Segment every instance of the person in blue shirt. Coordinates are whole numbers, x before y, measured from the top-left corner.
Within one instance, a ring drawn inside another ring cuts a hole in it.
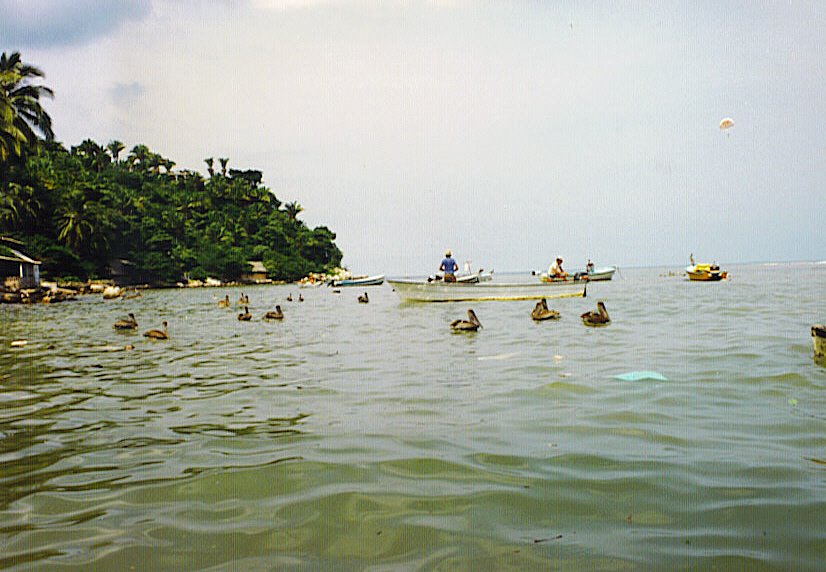
[[[446,282],[456,282],[455,274],[459,267],[456,261],[452,257],[452,252],[448,249],[445,253],[445,258],[441,261],[440,270],[444,272],[444,276],[443,280]]]

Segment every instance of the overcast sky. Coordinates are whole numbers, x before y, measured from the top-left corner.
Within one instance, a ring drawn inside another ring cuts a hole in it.
[[[0,51],[20,51],[25,62],[41,67],[56,98],[46,103],[58,139],[69,147],[89,137],[102,144],[117,138],[129,148],[140,142],[185,168],[206,172],[205,157],[228,157],[230,168],[262,170],[265,184],[284,202],[296,200],[306,209],[299,217],[312,227],[324,224],[335,232],[347,266],[356,273],[421,274],[435,272],[446,247],[460,260],[501,271],[543,269],[560,253],[575,270],[590,256],[598,266],[686,265],[691,251],[700,262],[826,260],[826,2],[699,1],[695,2],[464,2],[460,1],[376,2],[276,0],[221,1],[191,0],[0,0]],[[735,127],[721,132],[719,122],[733,117]]]

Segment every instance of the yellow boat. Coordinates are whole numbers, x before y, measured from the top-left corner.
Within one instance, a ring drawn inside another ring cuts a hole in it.
[[[719,281],[727,278],[727,272],[721,271],[720,267],[716,263],[710,264],[695,264],[693,254],[689,256],[691,264],[685,269],[690,281]]]

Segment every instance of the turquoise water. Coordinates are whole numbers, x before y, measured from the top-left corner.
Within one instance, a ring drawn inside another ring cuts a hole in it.
[[[826,365],[813,361],[809,326],[826,321],[826,264],[733,265],[730,282],[690,283],[664,269],[622,269],[612,282],[590,284],[588,298],[548,301],[563,314],[559,322],[532,322],[532,302],[401,304],[388,285],[369,288],[370,304],[355,301],[365,289],[300,289],[295,286],[148,291],[137,300],[102,301],[98,296],[58,305],[0,306],[0,570],[406,570],[645,569],[823,570],[826,563]],[[606,328],[586,328],[577,317],[603,299],[613,322]],[[250,295],[253,322],[236,321],[237,309],[216,308],[226,292],[235,301],[243,290]],[[447,326],[472,305],[484,327],[475,334],[453,334]],[[110,325],[131,310],[141,325],[137,334],[115,332]],[[169,320],[170,341],[149,341],[139,333]],[[654,371],[667,378],[623,381],[613,376],[634,371]],[[259,318],[277,303],[284,309],[285,321],[268,323]],[[289,292],[306,302],[286,302]]]

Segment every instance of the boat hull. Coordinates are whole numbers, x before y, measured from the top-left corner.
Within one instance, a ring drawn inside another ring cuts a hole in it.
[[[528,300],[547,298],[584,297],[586,281],[506,283],[489,282],[473,283],[454,283],[428,282],[416,280],[387,280],[402,301],[423,302],[495,301]]]
[[[690,266],[686,268],[686,273],[690,281],[698,281],[711,282],[723,280],[727,278],[727,272],[707,269],[707,265],[698,265],[696,266]],[[705,268],[700,266],[706,266]]]
[[[351,279],[335,280],[332,282],[332,286],[337,287],[360,286],[371,286],[383,284],[385,275],[377,275],[368,277]]]
[[[608,267],[604,268],[598,268],[593,271],[588,273],[587,277],[589,281],[604,281],[611,280],[616,270],[616,267]]]

